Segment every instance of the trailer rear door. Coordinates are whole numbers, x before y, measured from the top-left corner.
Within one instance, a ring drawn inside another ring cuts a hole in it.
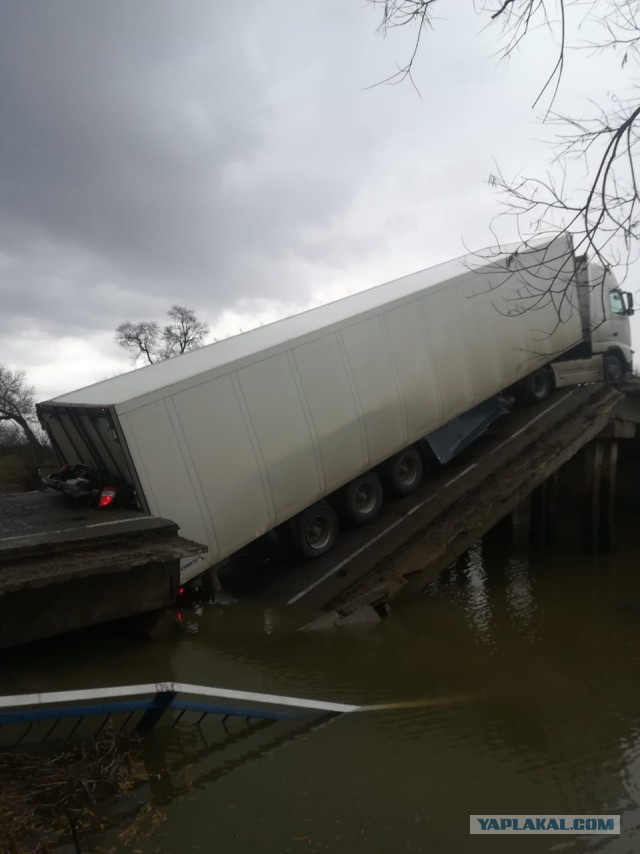
[[[60,464],[84,463],[98,473],[103,483],[111,481],[126,483],[135,490],[142,508],[146,509],[145,504],[125,440],[111,407],[86,407],[40,404],[37,408],[39,419],[49,438]]]

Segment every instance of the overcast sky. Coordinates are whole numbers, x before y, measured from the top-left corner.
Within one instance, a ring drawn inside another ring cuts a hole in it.
[[[172,302],[192,307],[220,336],[419,269],[491,243],[489,225],[499,203],[486,181],[497,162],[507,173],[544,171],[550,155],[532,103],[548,71],[553,51],[546,37],[536,34],[508,64],[496,61],[497,33],[465,3],[443,1],[435,31],[426,33],[414,73],[419,96],[410,84],[373,86],[407,60],[413,33],[398,30],[383,39],[377,31],[381,11],[359,0],[271,0],[267,3],[221,4],[203,0],[0,0],[0,363],[26,368],[41,400],[125,370],[131,362],[113,340],[113,330],[122,320],[162,319]],[[568,68],[562,104],[581,104],[610,87],[611,65],[596,56],[586,65],[581,58]],[[502,221],[500,238],[515,239],[515,224]]]

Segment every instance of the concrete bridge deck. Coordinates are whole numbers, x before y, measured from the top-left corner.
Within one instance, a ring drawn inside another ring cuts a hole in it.
[[[178,593],[180,559],[202,551],[201,547],[180,537],[175,522],[127,510],[116,510],[107,514],[88,507],[70,508],[60,496],[49,491],[0,496],[0,649],[133,615],[151,612],[172,605]]]

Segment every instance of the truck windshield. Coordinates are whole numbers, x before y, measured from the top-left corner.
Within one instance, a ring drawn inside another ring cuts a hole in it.
[[[610,304],[611,310],[613,314],[626,314],[627,310],[621,292],[617,290],[611,290],[609,293]]]

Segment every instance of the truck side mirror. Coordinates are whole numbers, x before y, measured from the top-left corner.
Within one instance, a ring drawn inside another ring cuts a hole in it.
[[[625,292],[624,295],[626,299],[627,310],[626,313],[629,317],[630,316],[634,315],[634,305],[633,294],[630,292]]]

